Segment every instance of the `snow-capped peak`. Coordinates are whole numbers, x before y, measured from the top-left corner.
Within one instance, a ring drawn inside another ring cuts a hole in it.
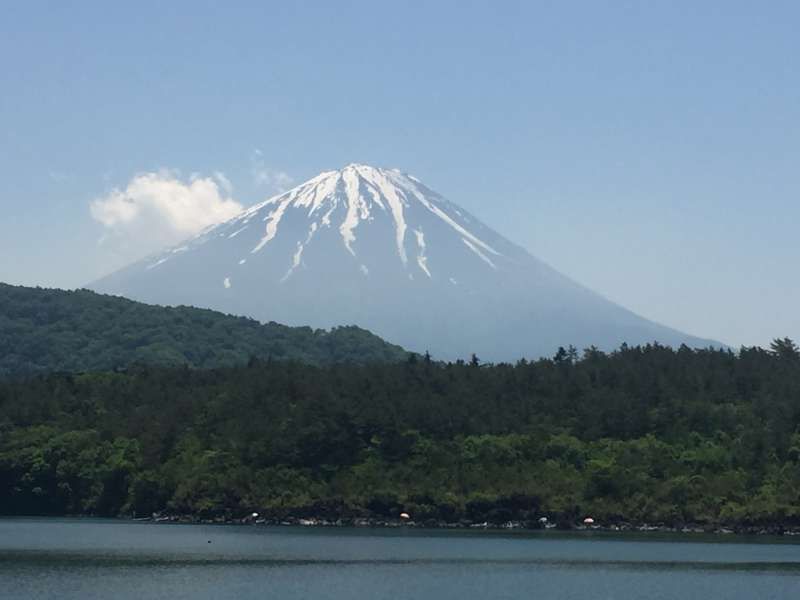
[[[236,217],[216,229],[236,227],[229,237],[233,237],[259,221],[263,222],[261,235],[249,250],[250,254],[260,253],[276,238],[280,224],[291,211],[301,211],[310,222],[305,238],[299,240],[284,280],[289,277],[302,262],[303,251],[321,231],[328,229],[337,231],[342,245],[351,256],[358,257],[356,244],[361,226],[376,220],[388,220],[392,223],[394,245],[397,256],[404,266],[409,265],[409,253],[415,253],[414,263],[428,278],[432,277],[427,255],[424,233],[426,222],[432,219],[446,225],[452,233],[460,237],[464,247],[491,268],[497,268],[490,256],[501,256],[499,252],[471,230],[468,221],[456,207],[424,186],[419,180],[397,169],[385,169],[357,163],[352,163],[339,170],[326,171],[288,191],[249,208]]]
[[[93,288],[160,304],[191,304],[288,324],[318,327],[358,324],[408,348],[454,359],[475,352],[486,360],[515,360],[522,356],[552,355],[559,345],[617,347],[621,342],[644,343],[657,340],[663,343],[709,345],[643,319],[597,295],[549,267],[407,173],[355,163],[338,170],[326,171],[286,192],[263,201],[178,246],[118,272],[97,283]]]

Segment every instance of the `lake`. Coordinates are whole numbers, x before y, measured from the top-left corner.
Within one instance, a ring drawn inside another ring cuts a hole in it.
[[[67,519],[0,519],[0,598],[107,599],[305,599],[322,598],[338,600],[377,599],[510,599],[531,598],[552,600],[697,599],[800,599],[800,544],[781,538],[744,538],[704,536],[615,535],[596,533],[449,531],[406,529],[334,529],[277,527],[158,524],[107,520]]]

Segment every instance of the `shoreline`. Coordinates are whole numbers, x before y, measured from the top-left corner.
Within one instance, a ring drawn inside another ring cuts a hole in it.
[[[424,521],[362,517],[333,519],[288,517],[283,518],[251,517],[234,518],[228,517],[205,518],[195,515],[154,515],[147,517],[116,517],[120,519],[136,522],[162,524],[188,524],[328,528],[357,529],[388,529],[447,530],[505,532],[513,531],[522,532],[593,533],[649,533],[660,534],[755,536],[800,537],[800,526],[787,526],[779,524],[761,525],[707,525],[692,523],[678,526],[674,525],[624,522],[608,524],[593,524],[510,521],[504,523],[474,522],[465,521],[451,522],[430,520]]]

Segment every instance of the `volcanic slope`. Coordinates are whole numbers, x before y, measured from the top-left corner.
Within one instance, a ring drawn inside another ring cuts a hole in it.
[[[474,353],[484,360],[507,361],[553,354],[559,346],[614,348],[625,342],[631,345],[658,342],[665,345],[720,346],[717,342],[701,339],[642,318],[568,278],[508,240],[412,176],[399,171],[352,163],[341,170],[324,172],[289,191],[248,208],[233,219],[208,229],[195,238],[115,273],[89,286],[93,289],[151,303],[205,307],[267,321],[326,328],[354,323],[406,348],[421,352],[427,350],[440,359],[465,358]]]

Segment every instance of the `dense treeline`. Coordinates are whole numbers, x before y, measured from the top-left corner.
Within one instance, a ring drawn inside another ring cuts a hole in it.
[[[58,371],[69,372],[108,370],[127,366],[135,362],[164,365],[185,365],[204,368],[244,365],[252,357],[296,360],[316,364],[339,362],[392,361],[405,360],[406,352],[357,327],[339,327],[329,332],[305,327],[288,327],[274,323],[262,324],[254,320],[225,315],[214,311],[185,307],[172,308],[146,305],[122,298],[97,294],[87,290],[69,291],[19,287],[0,284],[0,376]]]
[[[790,340],[779,340],[768,350],[674,350],[656,345],[610,352],[562,350],[552,359],[513,365],[442,364],[415,355],[398,364],[312,366],[290,361],[253,361],[246,367],[205,370],[138,366],[125,372],[42,376],[25,381],[0,383],[0,513],[148,514],[159,511],[207,516],[244,514],[252,510],[273,515],[395,515],[403,509],[418,519],[496,521],[533,519],[542,514],[567,522],[587,513],[604,521],[739,524],[800,524],[800,353]]]

